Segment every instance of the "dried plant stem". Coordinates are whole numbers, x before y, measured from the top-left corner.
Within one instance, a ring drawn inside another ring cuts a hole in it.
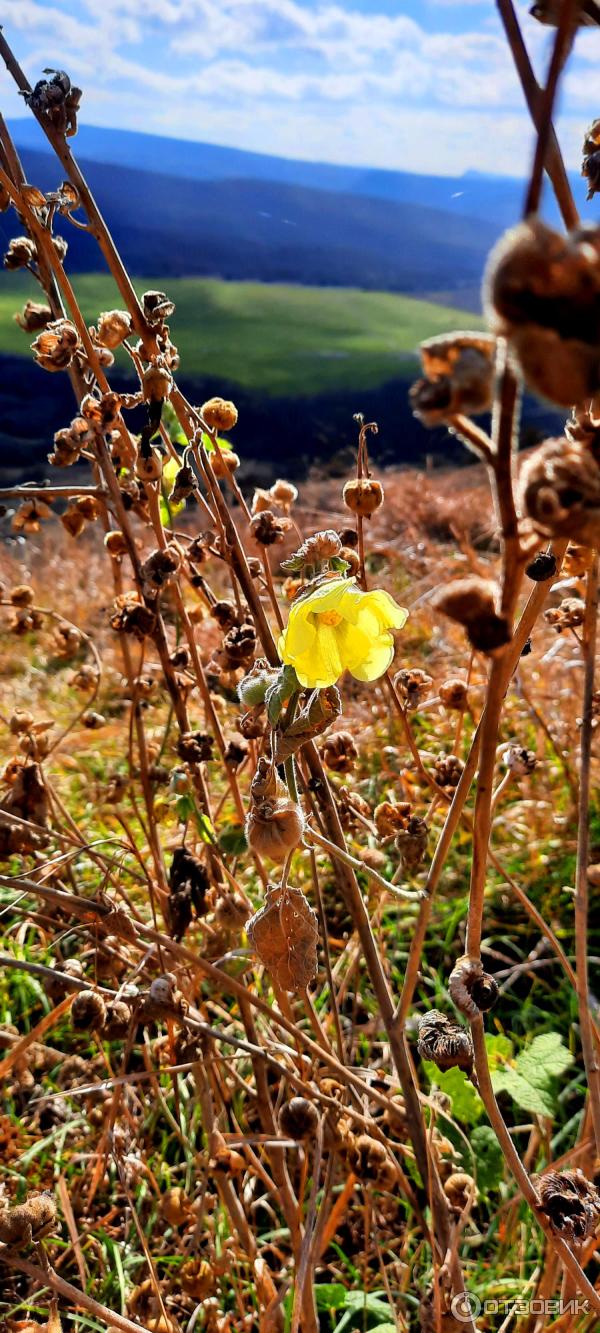
[[[511,52],[532,120],[537,128],[542,126],[542,91],[537,82],[522,35],[514,6],[513,0],[496,0],[497,5]],[[544,165],[550,179],[566,227],[570,229],[578,225],[579,216],[575,203],[556,134],[550,122],[545,161]]]
[[[75,1309],[83,1309],[107,1326],[112,1326],[124,1333],[150,1333],[146,1326],[134,1322],[101,1304],[59,1276],[50,1265],[42,1268],[4,1248],[0,1249],[0,1262],[11,1268],[29,1275],[43,1288],[48,1288],[65,1297]]]
[[[478,1016],[471,1023],[478,1088],[491,1124],[507,1163],[526,1201],[533,1210],[551,1245],[557,1251],[565,1269],[573,1279],[580,1294],[586,1297],[595,1311],[600,1313],[600,1297],[583,1272],[578,1261],[563,1239],[552,1229],[544,1214],[540,1211],[538,1198],[529,1176],[514,1145],[498,1106],[492,1086],[485,1042],[485,1035],[482,1016]]]
[[[533,116],[537,131],[537,142],[530,182],[525,201],[524,214],[527,217],[537,212],[540,202],[544,168],[546,162],[552,129],[552,117],[559,80],[571,47],[580,6],[581,0],[562,0],[558,25],[551,58],[546,86],[540,96],[538,115]]]
[[[579,801],[575,912],[576,984],[578,1000],[582,1046],[589,1090],[589,1097],[597,1152],[600,1156],[600,1065],[590,1009],[588,962],[588,916],[589,904],[588,871],[590,840],[589,817],[591,774],[592,716],[598,619],[598,587],[599,555],[594,552],[587,579],[585,617],[583,631],[584,678],[580,750]]]

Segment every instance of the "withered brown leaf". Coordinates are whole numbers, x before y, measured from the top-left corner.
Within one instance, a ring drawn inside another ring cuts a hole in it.
[[[317,950],[318,932],[317,917],[301,890],[287,887],[283,890],[277,886],[271,886],[267,891],[265,904],[248,922],[246,928],[249,940],[260,960],[270,972],[273,978],[281,988],[293,992],[303,991],[317,974]]]

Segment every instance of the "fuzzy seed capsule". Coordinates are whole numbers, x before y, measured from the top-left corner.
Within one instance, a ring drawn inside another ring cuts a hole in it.
[[[347,482],[343,489],[343,501],[347,508],[352,512],[363,518],[370,518],[383,503],[384,497],[383,485],[378,481],[370,478],[356,478]]]

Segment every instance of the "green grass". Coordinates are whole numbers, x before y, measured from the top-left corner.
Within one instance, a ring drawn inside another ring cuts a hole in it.
[[[200,279],[167,280],[156,278],[135,280],[139,293],[150,287],[166,288],[178,307],[172,321],[172,335],[180,350],[183,375],[214,377],[216,391],[223,380],[271,395],[305,396],[352,387],[369,389],[414,369],[414,352],[421,339],[459,327],[483,327],[483,321],[470,313],[385,292],[368,292],[346,288],[320,288]],[[24,276],[6,274],[0,295],[0,352],[27,355],[29,339],[11,318],[26,294],[36,297],[35,285]],[[85,316],[92,324],[100,311],[121,304],[110,277],[92,274],[75,276],[74,283]]]

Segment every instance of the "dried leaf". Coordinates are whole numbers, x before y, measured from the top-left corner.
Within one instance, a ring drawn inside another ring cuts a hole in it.
[[[267,892],[265,905],[251,918],[246,927],[249,939],[260,960],[270,972],[273,978],[282,989],[294,992],[302,991],[315,977],[317,970],[317,953],[318,929],[316,913],[312,910],[303,893],[299,889],[271,887]]]

